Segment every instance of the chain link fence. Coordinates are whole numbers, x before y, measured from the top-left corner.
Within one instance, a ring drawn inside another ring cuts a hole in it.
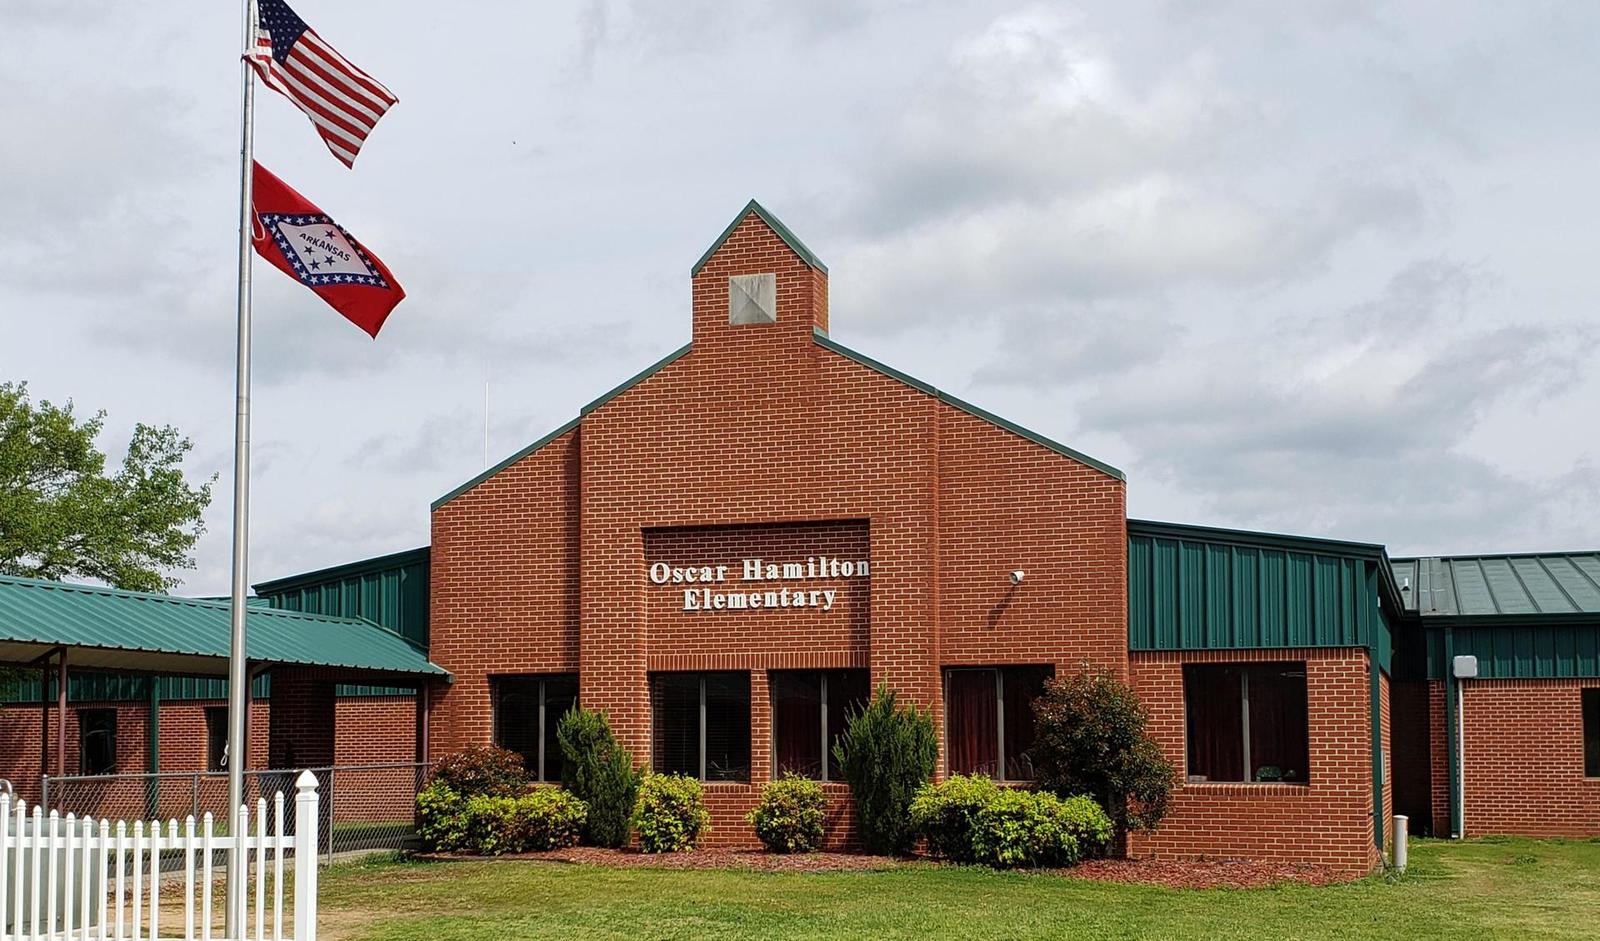
[[[430,763],[389,763],[311,768],[319,783],[318,851],[327,863],[341,854],[412,850],[421,845],[415,830],[415,800],[432,768]],[[226,831],[228,818],[228,775],[220,771],[44,777],[41,806],[47,811],[109,819],[201,819],[210,812],[221,834]],[[286,814],[293,815],[294,782],[302,770],[253,770],[244,772],[244,798],[253,810],[258,799],[265,799],[271,808],[274,792],[285,793]]]

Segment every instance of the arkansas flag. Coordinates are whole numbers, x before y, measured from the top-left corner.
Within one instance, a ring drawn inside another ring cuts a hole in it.
[[[391,311],[406,295],[385,265],[335,221],[258,163],[253,163],[252,201],[255,220],[251,244],[261,257],[309,288],[346,318],[375,338]]]

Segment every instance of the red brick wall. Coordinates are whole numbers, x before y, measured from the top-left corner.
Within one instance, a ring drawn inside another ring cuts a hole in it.
[[[433,512],[431,656],[457,678],[436,704],[435,754],[491,739],[488,675],[580,670],[580,698],[607,713],[623,742],[641,759],[651,751],[647,676],[652,669],[752,669],[753,783],[708,785],[717,842],[749,844],[754,838],[741,818],[770,772],[770,714],[764,669],[869,665],[874,678],[940,715],[941,666],[954,663],[1055,663],[1064,670],[1083,658],[1123,671],[1126,646],[1125,488],[1123,483],[816,344],[812,330],[827,323],[826,282],[752,215],[693,278],[693,347],[687,354],[582,417],[582,424]],[[666,530],[678,531],[675,553],[717,552],[760,531],[770,546],[801,524],[820,527],[824,544],[848,531],[864,541],[871,564],[869,637],[852,626],[864,604],[827,612],[764,612],[717,618],[666,609],[645,571]],[[776,324],[731,326],[726,314],[728,276],[768,272],[777,274],[779,312]],[[1007,573],[1020,567],[1029,574],[1014,588]]]
[[[1407,814],[1410,818],[1411,833],[1418,835],[1434,833],[1432,795],[1433,779],[1431,743],[1433,736],[1428,684],[1424,681],[1396,681],[1391,687],[1392,717],[1391,775],[1393,798],[1390,813]]]
[[[1467,835],[1510,833],[1538,836],[1592,837],[1600,834],[1600,779],[1584,778],[1581,689],[1600,688],[1600,680],[1533,680],[1474,680],[1464,683],[1463,713],[1464,793],[1464,827]]]
[[[1234,857],[1324,863],[1352,873],[1367,871],[1378,862],[1372,819],[1371,691],[1366,652],[1358,648],[1251,651],[1135,652],[1129,655],[1133,683],[1150,710],[1150,731],[1183,776],[1187,751],[1182,671],[1184,663],[1306,660],[1311,780],[1306,785],[1227,783],[1181,784],[1167,817],[1153,834],[1135,836],[1130,842],[1131,854],[1161,857]]]

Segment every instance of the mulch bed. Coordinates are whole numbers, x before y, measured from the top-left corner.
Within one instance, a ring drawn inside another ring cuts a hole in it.
[[[608,849],[592,847],[576,847],[568,849],[507,855],[498,859],[607,866],[619,868],[652,868],[682,870],[728,870],[802,873],[893,869],[914,862],[931,863],[923,857],[899,858],[851,853],[772,854],[760,850],[711,848],[682,853],[646,854],[634,849]],[[1067,869],[1041,870],[1042,874],[1093,881],[1149,885],[1176,888],[1257,888],[1283,883],[1327,885],[1350,880],[1348,875],[1326,867],[1240,860],[1173,861],[1141,859],[1093,859]],[[440,861],[482,861],[482,857],[452,854],[424,854],[417,858]]]

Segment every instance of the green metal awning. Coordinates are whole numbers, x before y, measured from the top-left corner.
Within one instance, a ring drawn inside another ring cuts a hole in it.
[[[68,649],[70,667],[176,675],[227,676],[230,639],[229,603],[0,576],[0,662],[28,663],[59,647]],[[367,677],[449,678],[448,672],[429,661],[422,648],[367,620],[305,613],[250,606],[247,612],[247,659],[258,665],[301,665],[334,668]]]

